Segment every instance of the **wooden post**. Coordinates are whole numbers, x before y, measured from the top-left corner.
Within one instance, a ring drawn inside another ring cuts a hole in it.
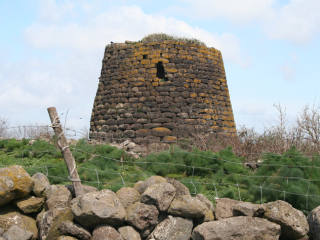
[[[74,157],[73,157],[66,140],[57,112],[55,107],[51,107],[47,109],[49,114],[53,129],[57,138],[57,142],[60,149],[62,153],[63,157],[68,169],[71,181],[73,182],[73,185],[76,197],[82,195],[83,193],[81,182],[78,175],[75,163]]]

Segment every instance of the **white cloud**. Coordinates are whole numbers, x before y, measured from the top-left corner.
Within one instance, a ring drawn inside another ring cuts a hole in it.
[[[198,27],[193,27],[186,23],[171,17],[166,17],[158,15],[149,15],[144,13],[139,6],[122,6],[120,7],[113,7],[102,13],[97,13],[95,17],[87,18],[85,24],[81,25],[76,21],[72,21],[65,24],[56,23],[48,24],[44,24],[41,22],[37,22],[27,28],[24,34],[26,42],[37,49],[71,49],[78,52],[89,53],[93,51],[102,53],[104,46],[112,41],[115,42],[123,42],[126,40],[137,40],[152,32],[165,32],[179,36],[183,36],[201,39],[202,41],[206,42],[208,46],[214,47],[222,51],[224,59],[238,64],[242,67],[246,67],[248,63],[242,59],[239,41],[235,34],[227,33],[219,35],[208,32]]]
[[[287,81],[291,82],[295,80],[296,70],[296,63],[298,59],[298,56],[295,54],[291,54],[290,56],[290,60],[288,61],[284,64],[278,67],[278,70],[280,70],[282,74],[285,81]]]
[[[240,112],[247,115],[260,115],[264,113],[265,111],[265,107],[261,105],[249,104],[247,104],[243,106]]]

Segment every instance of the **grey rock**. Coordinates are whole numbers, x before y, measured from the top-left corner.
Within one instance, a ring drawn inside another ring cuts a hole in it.
[[[318,206],[318,207],[312,210],[309,214],[307,218],[307,219],[309,226],[309,231],[308,235],[313,239],[316,240],[320,240],[320,206]]]
[[[281,225],[281,229],[284,236],[288,238],[297,239],[304,237],[309,231],[309,227],[308,222],[304,214],[300,211],[294,208],[288,203],[279,199],[278,201],[272,202],[266,204],[266,209],[264,215],[265,218],[271,222],[277,223],[277,224]]]
[[[168,215],[167,212],[159,212],[158,219],[156,223],[141,231],[140,230],[140,234],[141,238],[145,239],[146,238],[149,236],[157,225],[167,218]]]
[[[186,219],[169,215],[166,219],[159,224],[157,225],[155,229],[147,239],[149,240],[153,239],[160,240],[170,239],[171,240],[189,240],[192,230],[193,226],[193,222],[192,219],[186,218]]]
[[[140,195],[138,191],[136,189],[127,187],[122,187],[121,189],[116,192],[116,194],[120,200],[124,208],[126,209],[131,205],[139,201],[140,201]]]
[[[138,190],[140,186],[144,181],[139,181],[134,184],[133,188],[138,191]]]
[[[91,192],[97,192],[100,191],[96,188],[91,186],[86,185],[82,185],[83,193],[84,194]],[[71,192],[72,196],[72,198],[73,198],[77,197],[75,195],[74,186],[72,185],[65,185],[66,188]]]
[[[119,233],[118,234],[117,230],[110,226],[106,224],[101,224],[103,225],[98,225],[94,230],[92,234],[92,236],[93,236],[91,240],[123,240],[123,239]]]
[[[0,228],[0,237],[2,237],[4,233],[4,229]]]
[[[280,225],[270,222],[265,219],[250,217],[242,216],[237,217],[228,218],[216,221],[206,222],[196,227],[193,231],[191,237],[192,240],[225,240],[223,239],[234,240],[247,239],[258,240],[262,239],[267,240],[278,240],[281,233],[281,229]]]
[[[215,216],[217,220],[233,217],[234,216],[233,214],[234,206],[240,203],[240,201],[233,200],[233,199],[226,198],[222,198],[220,199],[216,199],[216,201]]]
[[[171,203],[175,196],[175,189],[170,183],[164,182],[163,183],[155,184],[147,188],[141,196],[141,202],[147,204],[151,205],[155,205],[158,209],[160,211],[166,211],[169,207]]]
[[[127,223],[128,223],[136,228],[141,231],[147,228],[152,225],[156,224],[158,218],[159,212],[156,207],[152,205],[148,205],[140,202],[137,202],[127,208],[127,215],[126,219]]]
[[[199,218],[205,216],[205,214],[208,209],[204,203],[202,202],[197,198],[186,195],[182,195],[178,197],[175,197],[167,211],[168,213],[172,215],[177,216],[188,218]]]
[[[37,212],[41,211],[44,203],[44,199],[43,198],[31,196],[30,195],[26,197],[21,199],[15,200],[14,199],[11,203],[18,207],[21,210],[25,213],[30,213]]]
[[[38,197],[43,197],[47,199],[48,199],[51,197],[52,191],[48,178],[43,174],[41,173],[37,173],[33,175],[32,178],[34,182],[33,193]]]
[[[92,236],[91,235],[89,231],[80,225],[72,222],[70,221],[63,221],[58,228],[59,231],[61,235],[70,235],[77,238],[81,240],[90,240]]]
[[[262,204],[253,204],[249,202],[241,202],[234,206],[234,208],[233,212],[234,216],[246,216],[257,217],[261,215],[265,212],[266,206]]]
[[[56,239],[58,240],[77,240],[79,239],[69,236],[61,236]]]
[[[71,207],[71,201],[72,197],[71,193],[66,187],[62,186],[57,186],[58,190],[53,194],[51,196],[46,202],[45,205],[46,210],[49,210],[55,208],[66,208]]]
[[[124,226],[126,227],[122,227],[118,229],[118,231],[124,240],[141,240],[140,234],[132,227],[130,226]]]
[[[71,203],[71,207],[75,218],[81,225],[90,229],[100,224],[108,224],[112,226],[117,227],[122,225],[126,215],[126,212],[121,203],[121,202],[115,193],[108,189],[104,189],[99,192],[92,192],[85,194],[73,199]]]
[[[39,239],[42,240],[55,240],[61,235],[58,229],[58,228],[63,221],[68,221],[66,220],[72,221],[73,219],[73,214],[70,208],[54,208],[49,210],[44,213],[42,218],[39,223],[38,228],[39,226]]]
[[[166,182],[168,181],[164,178],[160,176],[152,176],[150,177],[146,180],[139,186],[138,191],[141,194],[143,194],[145,190],[149,187],[154,184],[157,184],[162,182]]]
[[[31,240],[33,236],[33,233],[29,231],[22,229],[16,225],[14,225],[10,227],[4,235],[4,239],[9,240]]]
[[[176,195],[175,196],[177,197],[183,195],[187,195],[191,196],[189,189],[184,185],[178,181],[174,179],[170,178],[166,178],[167,182],[173,185],[176,191]]]
[[[212,202],[203,195],[201,194],[197,194],[195,197],[197,198],[206,205],[208,209],[212,212],[216,211],[215,210],[214,206],[213,206]]]

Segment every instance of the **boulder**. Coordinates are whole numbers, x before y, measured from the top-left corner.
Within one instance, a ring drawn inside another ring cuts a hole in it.
[[[108,224],[115,227],[121,226],[126,216],[126,212],[121,203],[121,202],[115,193],[108,189],[104,189],[99,192],[90,192],[73,199],[71,202],[71,207],[74,214],[75,219],[83,226],[87,228],[91,229],[100,224]]]
[[[233,217],[234,216],[233,209],[234,211],[234,206],[240,203],[240,201],[235,200],[227,198],[221,198],[215,200],[216,204],[215,212],[215,216],[217,220]]]
[[[183,195],[187,195],[191,196],[189,189],[184,185],[180,182],[174,179],[170,178],[166,177],[168,178],[164,178],[168,181],[167,182],[173,185],[176,191],[176,195],[175,196],[177,197]]]
[[[4,233],[4,229],[0,228],[0,237],[2,237]]]
[[[61,236],[56,239],[58,240],[77,240],[79,239],[69,236]]]
[[[141,202],[147,204],[151,205],[155,205],[158,209],[160,211],[166,211],[169,207],[171,203],[175,196],[175,188],[169,183],[165,182],[157,184],[154,184],[147,188],[141,196]]]
[[[140,186],[144,181],[139,181],[134,184],[133,188],[138,191],[138,190]]]
[[[60,185],[56,187],[59,189],[53,193],[50,198],[46,201],[45,206],[46,210],[49,210],[55,208],[67,208],[71,207],[71,201],[72,197],[71,192],[65,187]]]
[[[68,220],[69,221],[66,221],[62,222],[58,228],[59,231],[61,235],[66,235],[75,237],[81,240],[90,240],[92,236],[91,235],[89,231],[80,225]]]
[[[35,240],[36,240],[38,236],[38,231],[35,220],[22,212],[21,210],[14,206],[9,204],[6,205],[1,207],[0,208],[0,228],[3,228],[6,232],[11,226],[15,225],[25,230],[33,233],[33,237],[30,239]]]
[[[45,197],[43,198],[48,199],[51,197],[52,191],[48,178],[43,174],[41,173],[37,173],[32,176],[32,180],[34,181],[34,185],[33,190],[32,190],[35,196],[40,197]]]
[[[197,194],[195,197],[205,204],[210,211],[213,212],[215,211],[215,209],[211,201],[205,197],[205,196],[201,194]]]
[[[167,211],[170,214],[176,216],[188,218],[199,218],[205,216],[205,214],[208,208],[207,209],[206,205],[197,198],[186,195],[181,195],[181,196],[174,198],[174,199],[171,204]]]
[[[234,216],[246,216],[257,217],[263,215],[264,211],[265,213],[266,206],[263,204],[253,204],[249,202],[240,202],[234,206],[233,212]]]
[[[124,240],[141,240],[140,234],[132,227],[130,226],[124,226],[126,227],[122,227],[118,229],[118,231]]]
[[[138,191],[141,194],[143,194],[145,190],[149,187],[154,184],[157,184],[162,182],[166,182],[168,181],[164,178],[160,176],[152,176],[150,177],[146,180],[139,186]]]
[[[288,238],[295,239],[299,239],[305,236],[309,231],[309,227],[308,222],[304,214],[300,211],[294,208],[288,203],[279,199],[278,201],[272,202],[266,204],[266,209],[264,215],[265,218],[271,222],[278,223],[281,227],[283,236]]]
[[[141,231],[147,228],[152,225],[154,225],[157,223],[159,212],[156,207],[152,205],[148,205],[140,202],[137,202],[127,208],[127,215],[126,219],[127,223],[133,226],[139,230]]]
[[[99,190],[95,187],[90,186],[86,185],[82,185],[83,193],[84,194],[91,192],[98,192]],[[66,188],[71,192],[72,198],[73,198],[77,197],[75,195],[74,186],[72,185],[65,185]]]
[[[192,230],[193,226],[193,222],[192,219],[186,218],[186,219],[169,215],[166,219],[159,224],[157,225],[155,229],[147,239],[150,240],[155,239],[160,240],[160,239],[181,240],[189,240]]]
[[[21,199],[15,200],[14,199],[11,203],[18,207],[21,210],[25,213],[29,213],[38,212],[42,210],[44,202],[44,199],[42,198],[31,196],[30,195],[26,197]]]
[[[123,240],[123,239],[119,233],[118,234],[117,230],[110,226],[106,224],[101,224],[103,225],[98,225],[94,230],[92,234],[92,240]]]
[[[10,227],[4,235],[3,234],[4,239],[9,240],[31,240],[33,236],[33,233],[29,231],[22,229],[16,225],[14,225]]]
[[[156,223],[152,225],[151,225],[142,231],[140,231],[140,235],[142,239],[145,239],[146,238],[151,234],[155,227],[165,219],[166,219],[168,215],[167,212],[159,212],[158,219]]]
[[[316,240],[320,240],[320,206],[318,206],[318,207],[312,210],[309,214],[307,218],[307,219],[309,226],[309,231],[308,235],[313,239]]]
[[[140,195],[138,191],[136,189],[127,187],[122,187],[121,189],[116,192],[116,194],[120,200],[124,208],[126,209],[131,205],[139,201],[140,201]]]
[[[28,173],[20,166],[16,165],[5,168],[0,168],[0,206],[2,206],[11,201],[15,199],[18,199],[23,198],[29,195],[29,194],[32,190],[34,185],[34,183],[32,179]]]
[[[73,220],[73,214],[70,208],[52,208],[44,213],[41,220],[39,222],[39,226],[38,224],[39,230],[39,239],[42,240],[55,240],[61,235],[58,229],[61,223],[68,220],[71,221]]]
[[[191,237],[192,240],[203,240],[226,239],[230,240],[249,239],[255,239],[274,240],[278,240],[281,233],[281,229],[280,225],[270,222],[265,219],[243,216],[228,218],[216,221],[206,222],[196,227],[193,231]]]

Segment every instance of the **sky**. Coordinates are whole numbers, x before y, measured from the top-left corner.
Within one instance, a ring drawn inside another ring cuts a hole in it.
[[[306,105],[320,104],[320,98],[317,94],[320,88],[319,56],[320,52],[320,0],[314,0],[186,0],[155,1],[151,0],[94,0],[90,1],[78,0],[1,0],[0,8],[0,117],[8,119],[11,126],[15,126],[35,123],[50,124],[47,107],[56,107],[58,114],[64,117],[68,111],[67,126],[76,130],[89,126],[90,118],[100,74],[105,46],[111,42],[137,41],[149,34],[162,32],[180,37],[196,38],[221,51],[224,63],[234,117],[238,129],[244,125],[262,133],[265,127],[276,124],[278,112],[273,105],[278,103],[286,111],[289,122],[293,123],[301,110]]]

